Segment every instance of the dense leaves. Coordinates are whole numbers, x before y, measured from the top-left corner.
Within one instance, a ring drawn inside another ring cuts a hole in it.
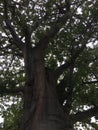
[[[97,18],[98,10],[98,0],[87,0],[89,1],[81,0],[71,0],[71,3],[64,0],[35,0],[37,1],[29,0],[17,0],[19,1],[11,0],[0,0],[0,24],[1,22],[0,31],[0,100],[1,110],[0,114],[4,117],[4,122],[0,129],[5,130],[14,130],[18,129],[19,122],[22,111],[21,100],[17,100],[22,98],[22,89],[24,85],[25,80],[25,76],[23,56],[22,52],[19,47],[15,40],[17,40],[17,36],[19,36],[18,42],[24,45],[25,43],[27,33],[31,33],[31,42],[32,48],[39,44],[40,41],[46,36],[51,36],[48,38],[49,43],[48,47],[45,52],[45,67],[51,69],[55,70],[59,67],[69,63],[69,66],[64,69],[62,74],[58,79],[57,83],[57,87],[58,97],[60,102],[64,109],[68,106],[70,110],[70,114],[74,114],[80,111],[84,111],[86,109],[92,108],[98,104],[98,16]],[[97,129],[98,125],[97,121],[98,119],[98,112],[92,116],[88,116],[87,121],[86,119],[81,122],[86,128],[86,129],[90,129],[90,127]],[[12,29],[8,28],[6,25],[6,19],[9,19]],[[12,106],[7,106],[6,110],[4,107],[7,104],[4,102],[11,102]],[[91,121],[91,117],[95,116],[96,121],[93,124]],[[65,14],[70,13],[69,17],[67,21],[66,20]],[[49,35],[51,30],[53,30],[53,35]],[[6,3],[4,8],[4,1],[8,2]],[[14,99],[13,95],[18,95]],[[69,3],[71,8],[69,10]],[[76,123],[75,127],[79,125]]]

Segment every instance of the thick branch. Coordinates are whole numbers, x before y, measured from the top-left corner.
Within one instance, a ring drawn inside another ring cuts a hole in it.
[[[44,51],[47,47],[49,43],[56,35],[59,31],[61,27],[65,24],[68,19],[69,17],[70,19],[71,13],[70,11],[68,12],[61,17],[58,17],[58,18],[55,22],[51,23],[51,26],[49,32],[48,30],[48,34],[47,32],[43,37],[43,38],[40,39],[39,42],[36,47],[39,49],[43,50]]]
[[[55,75],[58,80],[59,77],[64,71],[65,70],[71,66],[71,61],[70,60],[68,61],[67,62],[56,69],[55,74]]]
[[[67,62],[56,69],[55,74],[57,78],[58,79],[61,74],[74,63],[75,63],[76,60],[83,51],[85,49],[86,45],[87,44],[83,44],[81,48],[77,50],[76,49],[76,53],[75,51],[71,58],[71,60],[67,61]]]
[[[68,85],[68,91],[67,89],[68,93],[67,91],[68,95],[66,99],[65,109],[64,109],[67,115],[68,113],[69,115],[72,105],[73,89],[74,87],[73,80],[73,73],[74,67],[74,63],[72,61],[72,65],[70,67],[69,72]]]
[[[8,17],[8,5],[7,0],[4,0],[4,13],[6,26],[7,28],[10,32],[12,36],[14,41],[15,41],[15,43],[19,49],[21,49],[23,53],[24,46],[23,42],[21,40],[18,35],[17,35],[15,30],[13,26],[12,27],[11,22]]]
[[[89,38],[91,38],[92,34],[90,31],[89,33],[87,32],[87,29],[91,28],[90,29],[92,28],[92,24],[91,23],[93,22],[89,22],[89,20],[85,28],[84,37],[86,32],[87,33],[88,33],[88,34],[89,35],[85,38],[84,39],[82,38],[79,42],[81,41],[82,46],[79,50],[78,47],[75,53],[74,51],[74,54],[72,58],[73,58],[73,61],[75,61],[83,51],[86,47],[86,45],[88,42]],[[56,74],[58,78],[61,74],[62,74],[64,70],[68,68],[68,64],[70,67],[71,63],[72,62],[68,61],[69,62],[62,65],[56,69]],[[97,57],[97,55],[95,59],[96,61]]]
[[[32,27],[31,25],[31,33],[37,29],[42,23],[44,20],[44,23],[47,19],[48,21],[48,19],[51,15],[51,11],[50,13],[46,8],[45,14],[42,18],[37,21]],[[63,10],[64,7],[66,7],[66,11],[64,13],[71,11],[70,10],[70,0],[66,0],[65,4],[62,6],[63,5],[59,5],[55,3],[56,7],[57,5],[58,10],[61,9]],[[50,1],[47,1],[46,3],[46,7],[49,6]],[[62,14],[62,13],[61,12],[61,14]]]
[[[47,11],[45,16],[44,16],[35,23],[33,23],[35,24],[31,26],[30,33],[34,32],[42,23],[42,22],[47,20],[48,16]]]
[[[64,107],[64,112],[68,115],[71,109],[72,104],[73,90],[74,86],[73,81],[73,75],[74,63],[72,62],[69,68],[69,74],[64,77],[63,79],[57,87],[59,91],[58,90],[58,94],[60,98],[60,102],[63,104],[64,102],[64,106],[63,109]],[[66,105],[65,103],[66,100]],[[59,89],[60,87],[60,91]]]
[[[98,113],[98,106],[95,106],[95,107],[85,111],[76,113],[77,114],[70,115],[70,118],[74,124],[75,123],[78,121],[80,121],[80,122],[92,117],[97,115]]]
[[[8,20],[4,21],[6,22],[7,29],[8,29],[13,37],[14,42],[19,49],[22,50],[23,53],[24,48],[24,44],[16,33],[14,27],[12,26],[10,21]]]

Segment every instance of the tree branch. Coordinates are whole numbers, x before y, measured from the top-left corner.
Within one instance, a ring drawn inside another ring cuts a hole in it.
[[[73,94],[73,90],[74,86],[73,81],[73,76],[74,66],[74,62],[72,62],[72,64],[69,69],[69,75],[68,84],[68,88],[67,92],[68,90],[67,95],[68,95],[66,99],[66,103],[64,107],[66,107],[64,109],[67,115],[68,113],[69,115],[72,105],[73,98],[72,100]]]
[[[73,57],[73,61],[75,61],[83,51],[86,47],[87,42],[88,44],[89,37],[90,39],[92,35],[91,31],[89,33],[87,32],[87,28],[88,30],[90,27],[90,31],[92,27],[92,23],[91,25],[92,21],[90,23],[89,20],[85,28],[84,37],[86,32],[87,33],[88,33],[88,36],[83,40],[83,39],[82,37],[81,42],[82,46],[79,50],[78,47],[76,52],[74,52],[72,59]],[[57,76],[57,79],[64,71],[65,70],[69,67],[70,67],[71,63],[71,62],[70,60],[68,61],[64,64],[57,68],[55,72]],[[97,57],[97,55],[95,59],[96,61]],[[79,40],[79,42],[80,42],[80,41]]]
[[[19,49],[22,50],[23,53],[24,48],[24,44],[16,33],[14,27],[12,26],[10,21],[9,20],[5,20],[5,21],[7,28],[10,32],[13,38],[14,42]]]
[[[74,124],[75,123],[78,121],[82,122],[83,121],[86,119],[90,118],[97,115],[98,113],[98,106],[96,106],[92,108],[82,112],[79,112],[75,114],[70,115],[70,118]]]
[[[51,16],[51,12],[47,11],[47,8],[45,14],[41,19],[40,19],[32,26],[31,27],[31,33],[37,29],[42,23],[44,21],[48,20],[49,16]],[[66,12],[63,13],[65,13],[70,11],[70,0],[66,0],[65,4],[62,6],[63,5],[58,5],[55,3],[56,7],[57,6],[58,10],[60,9],[64,10],[62,9],[66,7]],[[48,6],[50,2],[51,1],[47,1],[45,6]],[[61,14],[62,14],[62,13],[61,12]]]
[[[65,24],[69,17],[70,19],[71,15],[71,12],[69,12],[71,11],[67,12],[61,17],[60,15],[58,18],[55,22],[51,23],[51,26],[49,31],[47,31],[49,32],[45,34],[39,41],[36,47],[36,48],[40,49],[44,51],[47,47],[49,43],[56,35],[59,31],[62,26]],[[61,26],[60,25],[61,23]]]
[[[74,65],[74,63],[75,62],[71,61],[71,64],[69,68],[68,75],[67,75],[62,79],[64,80],[61,80],[60,84],[57,86],[62,90],[59,90],[63,92],[59,92],[63,94],[63,99],[62,97],[60,98],[64,100],[60,102],[62,102],[62,105],[64,103],[63,107],[64,105],[63,109],[64,107],[64,111],[66,114],[67,116],[69,114],[72,106],[72,104],[73,98],[72,100],[73,94],[73,90],[74,86],[73,82],[74,78],[73,80]],[[71,60],[73,60],[72,58]],[[66,104],[65,102],[66,100]]]
[[[14,40],[17,47],[21,50],[22,50],[23,53],[24,48],[24,44],[16,33],[15,29],[14,28],[11,24],[11,22],[8,17],[8,5],[7,0],[4,0],[4,13],[6,26],[7,28],[10,32]]]
[[[31,26],[30,33],[31,33],[37,29],[42,23],[42,22],[47,20],[48,16],[47,11],[45,16],[44,16],[35,23],[33,23],[35,24]]]
[[[81,48],[80,48],[75,52],[74,53],[71,58],[71,60],[67,61],[67,62],[59,67],[55,70],[55,75],[57,79],[58,79],[61,74],[74,63],[75,63],[76,60],[83,51],[85,49],[86,45],[87,44],[83,44]]]

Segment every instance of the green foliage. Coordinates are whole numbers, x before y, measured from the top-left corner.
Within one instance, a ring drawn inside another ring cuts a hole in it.
[[[83,0],[71,0],[71,9],[72,15],[70,19],[64,24],[60,23],[59,25],[61,28],[57,34],[50,42],[48,47],[46,51],[45,62],[45,66],[55,70],[57,69],[57,67],[71,60],[77,51],[81,51],[84,45],[84,49],[76,59],[73,71],[72,79],[73,83],[72,82],[73,88],[73,95],[72,112],[75,113],[80,110],[84,111],[84,106],[88,106],[97,105],[98,103],[98,83],[87,83],[89,82],[98,80],[98,15],[97,17],[98,11],[98,1],[96,0],[91,1],[91,0],[87,1]],[[6,100],[11,101],[11,99],[5,96],[10,89],[19,88],[23,86],[25,80],[23,58],[22,52],[16,47],[14,43],[13,38],[8,30],[6,29],[4,21],[4,17],[3,0],[0,0],[0,24],[1,22],[0,31],[0,97],[2,98],[1,102],[2,110],[0,114],[3,114],[4,122],[2,130],[17,130],[18,128],[21,115],[21,102],[17,101],[18,97],[16,97],[14,102],[18,102],[15,104],[13,104],[5,109],[6,104],[4,103],[3,99]],[[15,30],[23,42],[25,42],[25,28],[29,28],[32,32],[31,39],[32,46],[34,47],[46,33],[48,33],[52,25],[57,22],[58,17],[65,15],[62,13],[60,13],[59,6],[64,5],[64,9],[66,12],[66,7],[63,0],[38,0],[34,1],[28,0],[20,0],[19,2],[14,0],[9,0],[8,5],[8,14],[12,24],[14,26]],[[59,84],[65,77],[64,84],[61,88],[58,84],[57,89],[60,97],[59,98],[63,105],[66,100],[66,96],[68,92],[68,86],[70,82],[71,78],[69,69],[66,69],[62,75],[58,82]],[[11,6],[15,5],[15,16],[12,15],[12,10]],[[98,125],[86,122],[96,129],[97,129]],[[9,97],[13,96],[11,93]]]
[[[0,98],[0,114],[4,120],[4,122],[0,124],[0,129],[5,130],[10,130],[8,129],[12,130],[16,130],[19,129],[21,119],[22,115],[22,105],[21,98],[19,96],[13,97],[7,96],[2,97],[4,98]]]
[[[22,115],[22,111],[21,104],[20,102],[16,104],[13,104],[7,108],[7,109],[3,111],[3,116],[2,117],[4,118],[4,122],[3,126],[4,130],[8,130],[8,129],[12,130],[16,130],[19,129],[21,119]]]

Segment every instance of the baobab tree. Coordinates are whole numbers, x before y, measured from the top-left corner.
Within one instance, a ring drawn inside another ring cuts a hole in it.
[[[1,83],[0,87],[2,91],[1,92],[1,97],[4,98],[3,96],[8,95],[20,95],[22,100],[23,105],[21,109],[21,120],[17,129],[22,130],[74,130],[75,123],[79,122],[83,122],[90,125],[94,128],[98,126],[90,121],[91,117],[95,116],[97,120],[98,110],[97,101],[98,93],[97,95],[98,69],[97,64],[98,60],[98,56],[97,52],[98,48],[97,40],[98,34],[98,19],[96,15],[98,12],[97,5],[97,1],[87,1],[81,0],[77,1],[73,0],[71,1],[67,0],[61,1],[56,0],[49,1],[51,0],[42,0],[30,1],[32,0],[25,1],[3,0],[0,7],[1,9],[0,13],[2,26],[0,31],[1,35],[1,62],[5,69],[4,68],[3,72],[1,68]],[[20,67],[20,59],[23,64],[24,62],[24,67]],[[17,66],[16,67],[16,71],[13,69],[13,65]],[[15,129],[15,127],[11,125],[10,129]],[[84,110],[85,107],[88,107],[88,110]],[[8,63],[5,61],[8,57]],[[23,81],[20,80],[20,74]],[[10,78],[10,82],[6,78]],[[7,128],[3,127],[2,129],[4,130]],[[4,66],[3,63],[8,65]]]

